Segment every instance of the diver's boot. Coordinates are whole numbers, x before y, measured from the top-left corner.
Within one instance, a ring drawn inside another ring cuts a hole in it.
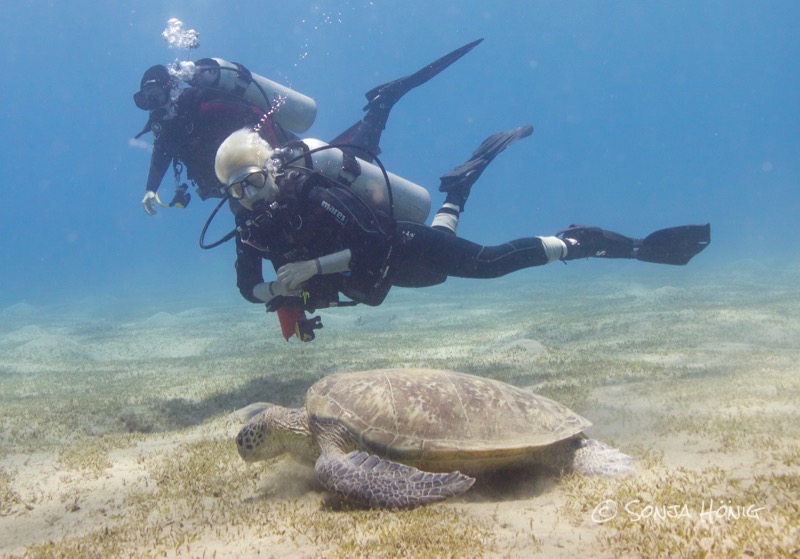
[[[354,148],[342,148],[347,152],[362,159],[372,162],[373,156],[381,153],[379,145],[381,135],[386,125],[391,109],[406,93],[431,79],[477,46],[484,39],[478,39],[451,52],[411,75],[380,85],[368,91],[365,95],[368,102],[364,109],[367,113],[361,121],[357,122],[329,143],[334,144],[349,144],[362,147],[365,151]]]
[[[431,225],[432,228],[456,234],[459,221],[472,187],[492,160],[501,152],[517,140],[529,136],[533,130],[532,126],[528,125],[507,131],[497,133],[484,140],[469,159],[441,178],[439,191],[447,193],[445,201],[435,216]]]
[[[560,259],[569,260],[592,257],[599,258],[628,258],[647,262],[677,265],[685,265],[710,243],[710,224],[681,226],[659,230],[642,239],[633,239],[614,232],[604,230],[599,228],[573,225],[557,234],[566,246],[566,254]]]
[[[483,141],[466,161],[442,177],[439,186],[439,192],[446,192],[447,196],[433,219],[431,228],[455,234],[458,229],[458,222],[466,204],[473,185],[492,161],[499,153],[518,140],[530,136],[533,131],[533,126],[528,125],[491,135]]]
[[[463,211],[472,186],[478,179],[486,168],[496,156],[517,140],[530,136],[533,131],[533,126],[528,125],[497,133],[484,140],[467,161],[458,166],[450,172],[440,178],[439,191],[447,193],[446,203],[450,203],[459,207],[459,211]]]
[[[575,225],[571,225],[568,229],[559,232],[555,235],[562,240],[566,246],[566,254],[560,259],[570,260],[593,257],[598,258],[635,258],[637,244],[642,242],[614,232],[604,230],[600,228]]]

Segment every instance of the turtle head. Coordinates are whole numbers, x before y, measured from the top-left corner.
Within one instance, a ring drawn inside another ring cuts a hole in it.
[[[240,431],[236,438],[237,448],[241,457],[247,462],[265,461],[281,455],[287,453],[304,457],[310,453],[312,442],[305,410],[290,409],[279,406],[271,406],[251,419]]]

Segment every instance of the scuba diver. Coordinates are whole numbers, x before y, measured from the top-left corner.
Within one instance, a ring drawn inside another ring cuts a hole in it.
[[[185,208],[191,198],[187,184],[180,179],[185,168],[187,180],[194,184],[201,199],[224,198],[224,185],[218,181],[214,171],[214,158],[218,147],[231,133],[244,127],[257,127],[273,146],[281,146],[297,137],[311,126],[316,116],[316,104],[313,99],[251,72],[241,64],[229,62],[219,58],[204,58],[195,63],[184,62],[170,70],[164,65],[153,66],[143,74],[139,91],[133,95],[136,107],[149,112],[148,121],[136,138],[153,131],[154,143],[142,206],[148,215],[156,214],[156,205]],[[380,153],[379,141],[392,107],[407,92],[431,79],[480,43],[480,38],[433,62],[412,75],[381,85],[367,92],[366,116],[335,138],[332,142],[350,145],[343,151],[349,156],[357,156],[368,161]],[[158,189],[171,164],[173,168],[176,187],[174,198],[169,204],[163,204],[158,196]],[[241,208],[233,202],[230,207],[236,213]]]
[[[178,80],[172,76],[166,66],[157,65],[148,69],[142,77],[140,90],[133,97],[138,108],[149,111],[149,118],[143,130],[137,134],[136,139],[152,130],[154,139],[145,195],[142,201],[143,210],[151,216],[156,214],[156,203],[163,206],[157,194],[161,182],[172,164],[176,186],[174,198],[168,206],[184,208],[191,199],[187,184],[180,179],[185,167],[187,179],[194,184],[201,199],[224,196],[214,173],[212,161],[218,146],[229,134],[243,126],[255,126],[265,112],[258,106],[235,99],[218,90],[205,87],[178,87]],[[276,125],[276,132],[285,138],[287,134]]]
[[[525,268],[561,261],[589,258],[622,258],[683,266],[710,243],[710,225],[691,225],[659,230],[639,240],[599,228],[573,225],[555,235],[520,238],[497,246],[483,246],[454,235],[472,186],[495,156],[517,139],[530,135],[530,125],[488,137],[464,164],[442,177],[439,190],[448,193],[444,204],[428,227],[415,211],[416,185],[362,160],[357,173],[343,174],[341,149],[312,140],[297,141],[276,149],[258,132],[246,129],[234,132],[218,149],[215,166],[218,179],[226,185],[226,193],[248,210],[236,216],[236,266],[238,287],[245,300],[267,304],[268,311],[294,306],[304,312],[295,316],[294,335],[306,342],[314,338],[313,330],[322,326],[319,317],[305,318],[305,310],[360,303],[380,306],[391,287],[424,287],[440,284],[449,277],[494,278]],[[263,259],[271,260],[277,272],[275,281],[264,282],[261,266]],[[285,338],[292,333],[281,321]],[[338,292],[352,300],[340,303]]]

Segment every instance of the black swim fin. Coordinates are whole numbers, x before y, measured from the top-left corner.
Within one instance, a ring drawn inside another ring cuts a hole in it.
[[[363,110],[367,111],[379,105],[392,107],[406,92],[428,81],[466,54],[484,40],[481,38],[459,48],[429,64],[413,74],[378,86],[365,93],[368,102]]]
[[[573,225],[555,234],[567,245],[567,255],[562,260],[571,260],[591,257],[596,258],[632,258],[646,262],[676,265],[685,265],[710,243],[710,224],[681,226],[659,230],[642,239],[636,239],[596,227]]]
[[[484,140],[468,160],[440,178],[439,191],[459,195],[464,199],[460,205],[463,211],[463,204],[468,196],[472,186],[478,179],[489,164],[497,155],[517,140],[530,136],[533,131],[533,126],[528,125],[510,130],[497,133]]]
[[[396,102],[412,89],[428,81],[477,46],[484,39],[478,39],[451,52],[411,75],[391,81],[373,88],[365,94],[368,102],[364,109],[367,113],[364,118],[356,123],[333,139],[329,144],[349,144],[362,147],[376,155],[382,153],[379,146],[381,134],[385,127],[391,110]],[[342,147],[343,151],[353,156],[372,162],[372,158],[368,153],[356,148]]]
[[[636,242],[638,246],[635,251],[636,259],[647,262],[676,265],[685,265],[696,255],[707,247],[710,242],[710,224],[703,225],[687,225],[659,230],[649,235],[641,241]]]

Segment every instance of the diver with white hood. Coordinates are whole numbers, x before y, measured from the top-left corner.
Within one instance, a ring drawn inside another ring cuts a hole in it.
[[[450,277],[490,279],[532,266],[585,258],[621,258],[683,266],[710,243],[710,225],[689,225],[659,230],[640,240],[598,228],[574,225],[554,235],[520,238],[495,246],[484,246],[456,236],[456,228],[472,186],[495,156],[516,140],[530,135],[533,127],[525,126],[488,137],[466,162],[442,177],[439,189],[448,196],[429,227],[424,223],[427,212],[417,213],[413,191],[403,179],[365,161],[357,161],[357,173],[340,173],[342,153],[338,146],[310,140],[291,142],[285,147],[274,147],[258,130],[244,129],[231,134],[218,149],[215,166],[218,179],[226,185],[226,194],[247,209],[236,216],[237,228],[228,235],[235,236],[237,285],[242,296],[253,303],[266,303],[268,310],[278,310],[285,339],[293,335],[306,342],[314,339],[314,330],[322,326],[319,317],[307,318],[304,311],[354,304],[381,305],[391,287],[424,287],[440,284]],[[277,272],[275,281],[264,281],[262,260],[270,260]],[[339,301],[339,292],[351,300]]]

